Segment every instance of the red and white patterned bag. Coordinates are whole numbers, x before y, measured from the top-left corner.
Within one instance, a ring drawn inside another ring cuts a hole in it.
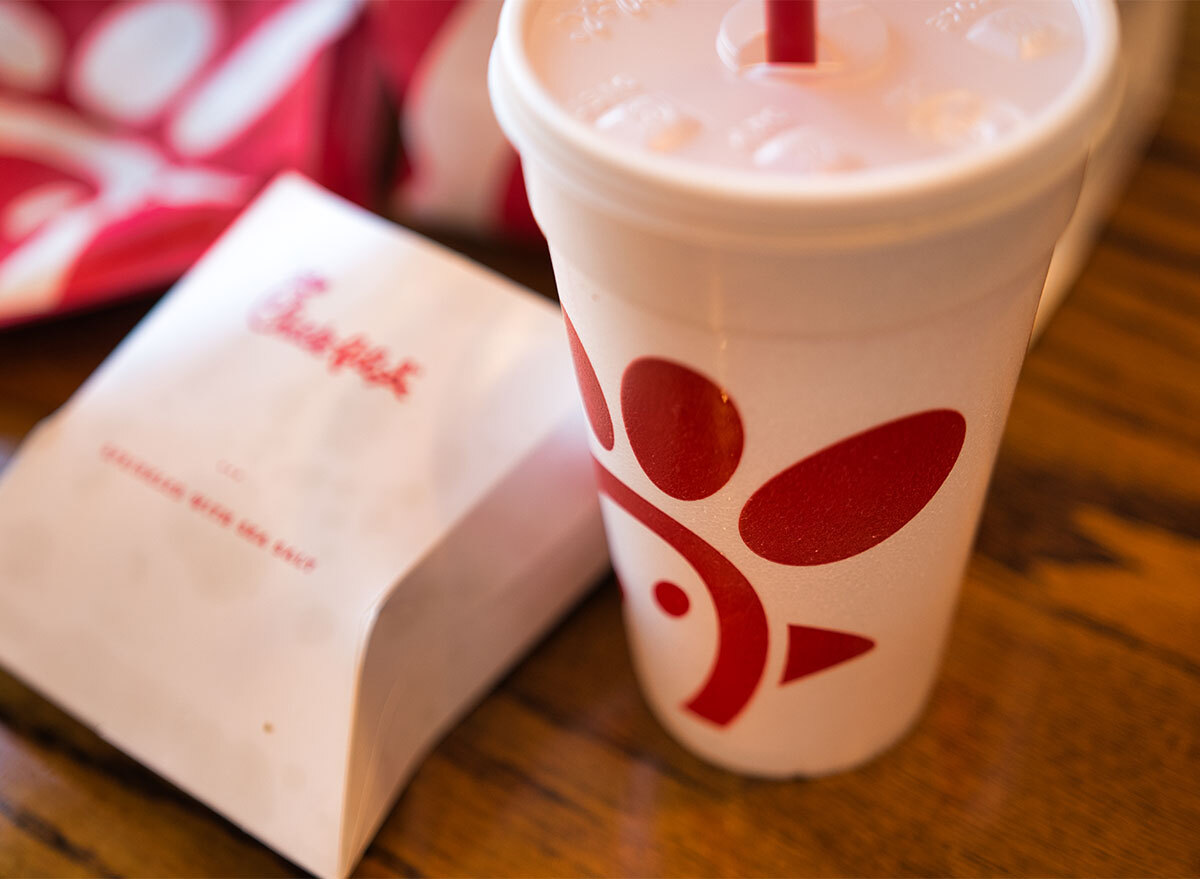
[[[355,0],[106,0],[99,2],[0,2],[0,326],[127,296],[167,283],[183,272],[271,176],[282,168],[296,168],[361,204],[386,205],[405,216],[484,231],[532,229],[517,163],[490,115],[483,78],[499,0],[413,0],[364,4]],[[398,121],[402,151],[398,163],[385,156]]]

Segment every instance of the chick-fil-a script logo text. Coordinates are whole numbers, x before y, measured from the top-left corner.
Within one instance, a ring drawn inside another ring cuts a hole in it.
[[[410,394],[412,380],[422,374],[422,367],[412,358],[395,356],[386,346],[374,343],[365,333],[343,334],[330,324],[313,318],[307,314],[307,307],[312,299],[329,291],[329,282],[315,273],[305,273],[292,278],[257,302],[248,316],[249,327],[254,332],[279,338],[324,361],[330,372],[336,373],[344,371],[357,374],[368,386],[389,389],[396,399],[402,400]]]

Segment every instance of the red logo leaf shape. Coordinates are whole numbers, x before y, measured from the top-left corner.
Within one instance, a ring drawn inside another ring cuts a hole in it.
[[[734,473],[741,456],[744,438],[741,419],[730,396],[706,377],[680,364],[657,358],[646,357],[635,360],[626,368],[621,384],[621,404],[625,427],[633,451],[644,472],[661,491],[679,500],[695,500],[710,496],[722,487]]]
[[[852,557],[887,539],[912,519],[935,495],[956,463],[965,435],[965,418],[955,410],[941,409],[922,412],[889,422],[831,445],[774,476],[749,498],[740,515],[739,526],[743,541],[759,556],[781,564],[800,566],[827,564]]]
[[[613,450],[615,437],[610,413],[595,371],[570,319],[564,311],[563,315],[575,371],[586,413],[593,431],[603,448]]]

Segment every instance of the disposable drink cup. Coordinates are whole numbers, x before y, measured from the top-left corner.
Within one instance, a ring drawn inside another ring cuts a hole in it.
[[[902,4],[843,7],[823,1],[822,61],[810,70],[769,70],[756,64],[754,10],[715,0],[561,4],[507,0],[491,61],[489,83],[497,117],[521,155],[531,207],[548,240],[592,441],[598,485],[637,675],[651,709],[680,742],[717,765],[765,776],[816,775],[853,767],[891,745],[914,723],[932,687],[1051,254],[1074,207],[1089,143],[1115,101],[1116,24],[1108,0],[1082,0],[1032,7],[985,19],[1012,3],[925,5],[918,21],[887,20]],[[836,107],[881,100],[879,131],[837,117]],[[1041,76],[1051,93],[993,100],[981,91],[997,79],[1034,91]],[[1074,55],[1053,76],[1037,74],[1037,59],[1064,45]],[[672,75],[700,83],[679,101],[659,82]],[[793,125],[789,88],[809,118]],[[679,38],[674,43],[651,31],[661,25]]]

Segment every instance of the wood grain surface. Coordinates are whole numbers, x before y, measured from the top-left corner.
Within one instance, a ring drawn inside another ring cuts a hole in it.
[[[1021,379],[941,678],[923,720],[897,747],[858,771],[814,781],[768,782],[738,777],[707,766],[675,745],[648,714],[632,677],[613,582],[606,582],[439,745],[412,780],[357,870],[361,876],[1200,875],[1200,3],[1191,3],[1181,75],[1167,119],[1069,299],[1032,352]],[[0,876],[277,876],[300,871],[103,741],[0,670]],[[146,302],[0,334],[0,467],[33,424],[63,402],[147,309]],[[456,242],[479,258],[545,292],[554,286],[545,254]]]

